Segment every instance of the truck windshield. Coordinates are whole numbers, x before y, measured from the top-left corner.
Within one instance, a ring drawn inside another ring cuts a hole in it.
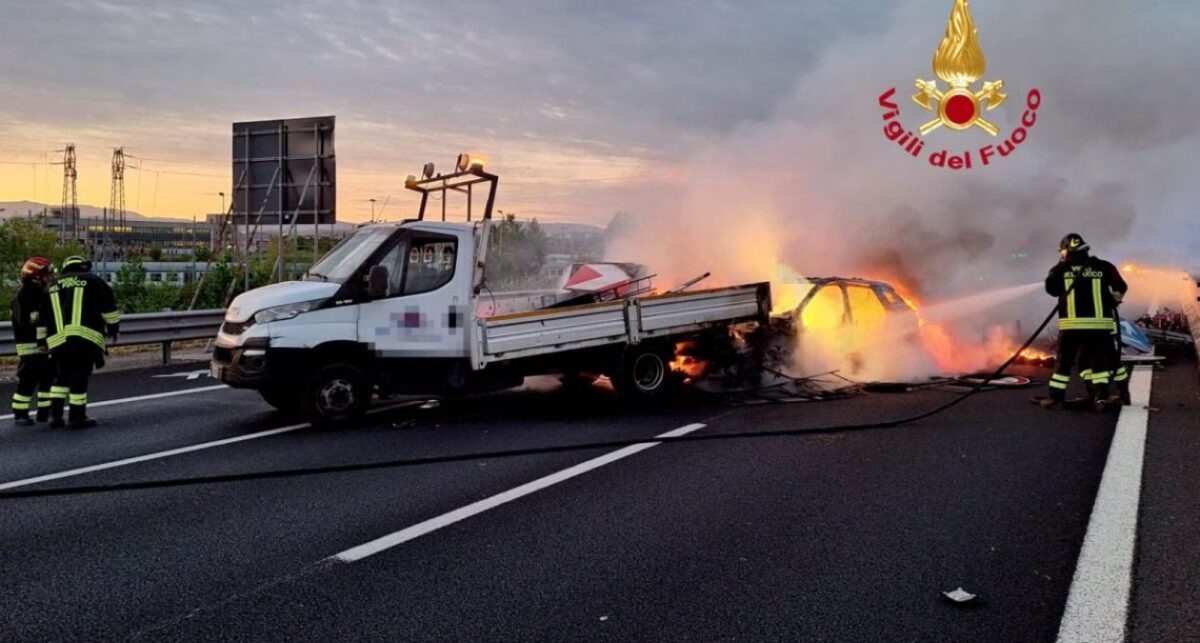
[[[362,228],[340,242],[306,273],[306,280],[331,281],[343,282],[350,278],[354,273],[384,242],[396,232],[396,228],[384,227]]]

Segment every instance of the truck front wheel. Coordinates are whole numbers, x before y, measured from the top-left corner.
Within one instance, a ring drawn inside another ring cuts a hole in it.
[[[363,371],[355,366],[343,363],[336,363],[322,367],[316,371],[310,379],[302,401],[302,407],[307,417],[315,424],[327,425],[360,419],[366,412],[372,392],[369,379]]]
[[[623,352],[617,372],[611,376],[612,382],[617,391],[625,398],[635,401],[657,399],[667,392],[674,380],[670,365],[672,354],[660,346],[641,345],[627,347]]]

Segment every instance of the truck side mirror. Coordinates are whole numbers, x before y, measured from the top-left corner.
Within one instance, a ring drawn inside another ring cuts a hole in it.
[[[368,296],[374,299],[385,297],[388,290],[389,272],[387,267],[383,265],[376,265],[370,268],[368,279]]]

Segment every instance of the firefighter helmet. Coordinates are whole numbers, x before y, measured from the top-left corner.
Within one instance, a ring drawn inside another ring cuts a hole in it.
[[[1061,240],[1059,250],[1062,252],[1070,253],[1085,252],[1090,248],[1080,234],[1072,233],[1067,235]]]
[[[91,269],[91,262],[82,256],[74,255],[68,257],[63,261],[61,269],[64,272],[89,272]]]
[[[43,276],[49,276],[52,270],[53,266],[52,262],[48,259],[39,256],[29,257],[22,267],[21,272],[21,278],[29,278]]]

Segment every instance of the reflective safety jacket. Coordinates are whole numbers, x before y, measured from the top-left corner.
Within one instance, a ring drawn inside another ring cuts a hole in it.
[[[64,273],[48,286],[39,311],[38,327],[45,329],[47,345],[52,352],[72,338],[78,338],[93,343],[102,350],[105,346],[105,334],[117,333],[120,316],[112,290],[106,282],[92,273]]]
[[[38,353],[38,340],[44,339],[44,335],[39,336],[37,332],[37,324],[43,292],[43,286],[34,279],[23,279],[19,288],[11,303],[11,323],[18,356],[26,356]]]
[[[1104,330],[1112,332],[1116,330],[1115,312],[1128,287],[1115,266],[1108,262],[1092,257],[1087,257],[1076,261],[1062,262],[1052,268],[1045,282],[1046,293],[1059,298],[1058,311],[1060,330]]]

